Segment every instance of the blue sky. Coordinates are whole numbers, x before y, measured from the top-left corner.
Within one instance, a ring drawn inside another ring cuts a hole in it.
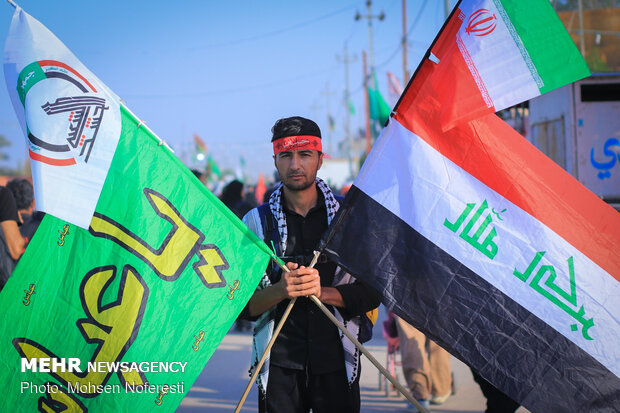
[[[351,129],[356,130],[364,124],[361,51],[368,50],[368,20],[354,21],[356,11],[367,13],[365,0],[261,1],[226,1],[194,0],[170,2],[145,0],[95,2],[80,0],[21,0],[16,3],[54,32],[93,73],[126,102],[127,106],[157,134],[172,146],[179,157],[191,166],[199,166],[191,157],[194,133],[200,135],[222,168],[236,169],[242,156],[246,162],[246,173],[254,179],[260,170],[270,176],[273,170],[271,156],[270,129],[277,118],[299,115],[314,119],[334,145],[343,138],[345,111],[343,100],[345,85],[345,67],[337,58],[343,59],[346,42],[350,57],[356,59],[349,67],[351,96],[356,112],[351,121]],[[385,21],[373,20],[375,67],[381,91],[391,105],[396,102],[388,92],[386,71],[391,71],[402,81],[402,56],[399,47],[402,36],[402,0],[374,0],[373,14],[385,13]],[[444,2],[437,0],[407,0],[409,38],[409,71],[414,70],[444,20]],[[0,89],[0,133],[13,143],[7,151],[11,158],[3,164],[14,166],[25,157],[24,139],[9,99],[4,80]],[[4,45],[14,8],[5,2],[0,11],[0,40]],[[329,85],[329,110],[336,122],[335,129],[330,135],[327,124],[328,104],[327,85]]]

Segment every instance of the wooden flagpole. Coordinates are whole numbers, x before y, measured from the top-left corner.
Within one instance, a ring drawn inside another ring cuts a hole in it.
[[[272,337],[269,342],[250,379],[241,398],[238,403],[234,413],[238,413],[243,405],[251,388],[257,377],[275,341],[288,317],[297,298],[293,298],[288,305],[281,319],[275,329]],[[314,258],[308,267],[313,268],[317,261],[320,253],[316,251]],[[291,271],[286,266],[277,261],[276,262],[283,271],[287,272]]]

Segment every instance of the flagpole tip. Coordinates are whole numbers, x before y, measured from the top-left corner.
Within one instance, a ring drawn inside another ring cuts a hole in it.
[[[19,7],[18,6],[13,0],[7,0],[7,2],[15,8]]]

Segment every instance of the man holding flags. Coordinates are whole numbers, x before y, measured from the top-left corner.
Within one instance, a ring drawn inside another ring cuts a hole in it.
[[[283,181],[270,198],[269,203],[254,209],[245,216],[244,222],[269,245],[273,245],[291,271],[281,274],[279,270],[268,271],[243,312],[251,318],[258,317],[254,335],[253,367],[257,364],[258,358],[272,334],[274,323],[281,319],[290,300],[299,297],[271,350],[269,362],[264,365],[258,377],[259,391],[259,412],[329,412],[359,412],[360,406],[359,377],[360,373],[359,352],[346,337],[341,339],[336,326],[306,297],[314,295],[330,308],[354,336],[359,337],[361,324],[366,317],[365,313],[379,305],[379,296],[374,290],[357,281],[334,263],[321,260],[315,268],[308,267],[321,236],[336,213],[339,203],[329,187],[316,175],[322,164],[321,131],[315,122],[301,117],[279,119],[272,128],[275,165]]]

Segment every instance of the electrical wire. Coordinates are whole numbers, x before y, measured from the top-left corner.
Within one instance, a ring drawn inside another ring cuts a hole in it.
[[[190,49],[191,50],[197,50],[209,48],[221,47],[234,45],[258,40],[295,30],[329,18],[354,8],[357,4],[357,1],[347,6],[322,16],[300,23],[289,26],[273,31],[254,36],[244,38],[230,41],[206,45]]]
[[[423,2],[419,9],[414,21],[410,26],[407,32],[407,36],[411,34],[416,25],[418,24],[427,3],[427,0],[423,0]],[[388,58],[380,64],[375,66],[375,68],[379,68],[384,66],[388,64],[398,53],[401,49],[401,45],[399,44]]]
[[[410,35],[413,30],[418,23],[424,9],[427,3],[427,0],[423,0],[423,2],[414,21],[411,25],[407,32],[407,35]]]
[[[254,91],[281,85],[288,83],[321,75],[335,70],[335,65],[330,67],[330,68],[315,72],[310,73],[287,79],[283,79],[258,85],[228,89],[192,93],[162,94],[141,94],[139,95],[125,94],[124,98],[139,99],[168,98],[186,98],[212,96],[224,94],[243,93],[250,91]]]

